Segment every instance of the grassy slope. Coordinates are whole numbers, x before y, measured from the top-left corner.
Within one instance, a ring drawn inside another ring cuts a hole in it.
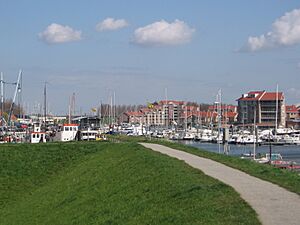
[[[118,144],[104,143],[71,143],[69,144],[61,144],[6,146],[0,149],[2,166],[0,171],[1,183],[0,200],[8,202],[0,210],[0,224],[139,224],[259,224],[254,212],[238,195],[233,189],[213,179],[175,159],[150,151],[134,143],[122,143]],[[7,193],[9,197],[5,197]]]
[[[131,137],[129,138],[125,136],[118,136],[118,140],[133,142],[151,142],[165,145],[176,149],[181,150],[197,155],[201,157],[209,158],[224,164],[233,168],[235,168],[245,172],[251,175],[273,183],[278,185],[298,194],[300,194],[300,177],[298,173],[287,170],[279,169],[269,165],[256,163],[252,161],[248,160],[244,160],[237,157],[214,153],[199,149],[195,147],[185,145],[173,142],[161,140],[157,140],[153,139],[151,140],[142,137],[138,138]]]

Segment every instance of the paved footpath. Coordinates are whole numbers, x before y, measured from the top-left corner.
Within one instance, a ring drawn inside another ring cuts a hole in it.
[[[265,225],[300,225],[300,196],[276,185],[249,175],[236,169],[231,168],[220,163],[188,153],[157,144],[141,143],[143,146],[181,160],[183,160],[192,167],[199,169],[209,176],[213,177],[234,188],[249,205],[256,211],[261,222]]]

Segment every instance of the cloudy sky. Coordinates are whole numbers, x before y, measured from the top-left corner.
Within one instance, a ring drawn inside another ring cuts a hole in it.
[[[16,80],[19,69],[23,69],[23,89],[22,100],[30,112],[42,101],[44,81],[48,83],[48,103],[51,111],[58,114],[67,112],[69,99],[73,92],[75,93],[77,110],[87,111],[101,102],[107,103],[111,94],[115,92],[117,104],[135,104],[164,99],[166,87],[168,99],[186,100],[209,103],[214,102],[218,89],[222,90],[224,102],[233,103],[242,93],[252,90],[262,90],[275,91],[278,83],[280,91],[284,91],[287,103],[300,103],[300,2],[291,0],[256,0],[248,1],[232,0],[224,1],[210,0],[202,1],[156,0],[146,1],[136,0],[120,1],[113,0],[65,1],[51,0],[0,0],[0,69],[4,74],[5,82],[12,82]],[[6,98],[13,97],[13,85],[6,85]]]

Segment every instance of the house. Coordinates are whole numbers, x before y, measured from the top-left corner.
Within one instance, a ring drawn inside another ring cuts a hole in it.
[[[125,122],[133,124],[141,124],[145,123],[145,114],[143,112],[139,111],[129,111],[131,112],[127,112],[123,113],[128,117],[122,122]]]

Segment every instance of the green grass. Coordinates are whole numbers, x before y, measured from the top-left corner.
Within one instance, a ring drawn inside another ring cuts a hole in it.
[[[298,194],[300,194],[300,175],[296,172],[280,169],[270,165],[266,164],[260,164],[250,160],[241,159],[237,157],[224,155],[206,151],[198,148],[174,142],[158,139],[154,139],[150,140],[144,137],[134,137],[118,136],[117,139],[121,141],[128,142],[149,142],[161,144],[169,147],[188,152],[198,156],[208,158],[217,161],[233,168],[235,168],[245,172],[251,175],[273,183],[278,185]]]
[[[139,224],[259,224],[255,213],[240,197],[232,188],[203,174],[202,172],[192,168],[180,161],[147,149],[135,143],[108,143],[87,142],[81,143],[21,145],[2,145],[0,151],[0,175],[1,179],[0,198],[1,202],[0,213],[0,225],[27,224]]]

